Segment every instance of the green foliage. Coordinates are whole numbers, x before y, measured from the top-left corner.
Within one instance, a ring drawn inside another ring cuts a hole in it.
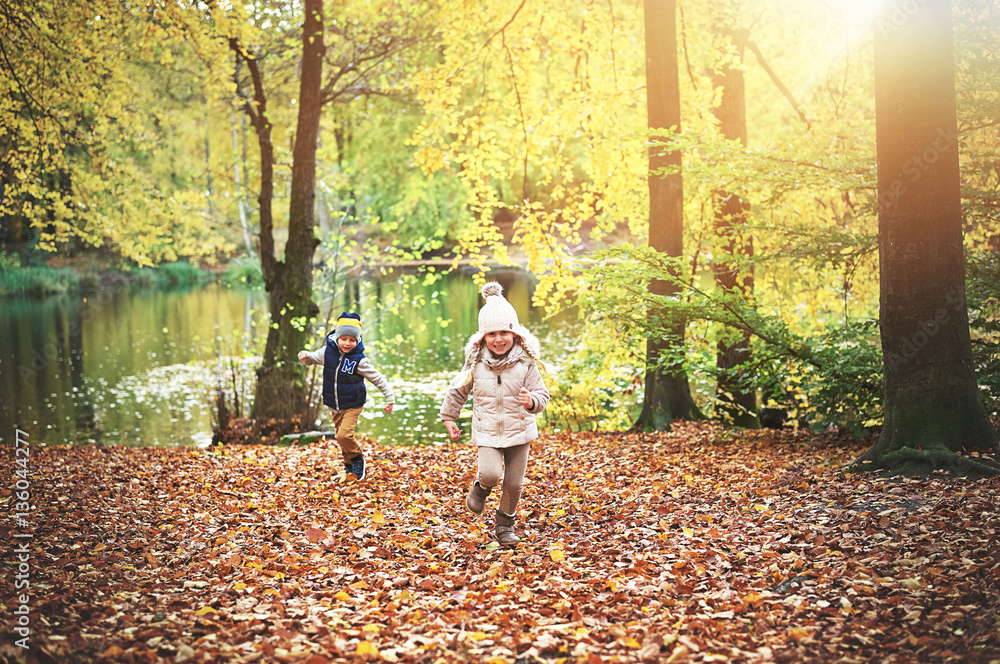
[[[263,286],[263,277],[259,259],[254,256],[251,257],[243,256],[231,260],[227,263],[226,268],[222,276],[223,282],[231,286],[243,286],[258,287]]]
[[[971,254],[968,258],[967,281],[967,301],[970,312],[973,358],[977,374],[977,379],[986,410],[995,416],[1000,410],[1000,259],[994,251],[984,251]]]
[[[155,268],[143,267],[131,270],[126,272],[127,276],[131,279],[132,283],[138,287],[143,288],[153,288],[159,284],[159,273]]]
[[[647,338],[662,337],[674,322],[686,323],[691,331],[682,357],[661,356],[662,367],[681,361],[697,385],[715,385],[719,377],[715,362],[717,342],[736,331],[752,335],[752,359],[739,367],[738,376],[746,388],[760,391],[763,404],[787,408],[792,418],[819,430],[832,425],[850,428],[857,433],[881,420],[881,355],[874,321],[831,323],[808,335],[793,331],[779,314],[761,312],[756,304],[733,293],[722,293],[702,287],[699,279],[676,277],[679,262],[645,247],[623,247],[595,254],[593,263],[585,272],[573,303],[584,311],[592,329],[606,330],[603,342],[623,351],[606,354],[617,362],[617,375],[632,377],[619,393],[631,393],[644,369],[641,360],[642,345]],[[593,385],[599,373],[588,369],[586,354],[564,371],[581,385]],[[647,286],[654,278],[673,282],[680,291],[673,296],[651,294]],[[697,390],[703,402],[699,405],[711,414],[715,408],[717,395],[710,389]]]
[[[187,262],[179,261],[180,262],[166,263],[161,264],[156,268],[161,277],[162,282],[168,287],[193,285],[198,283],[207,279],[208,275],[196,265]]]
[[[543,349],[554,371],[543,376],[552,397],[543,415],[545,425],[557,431],[562,430],[578,431],[620,429],[630,427],[637,404],[637,396],[641,394],[643,357],[635,353],[629,353],[624,345],[603,335],[598,336],[581,334],[582,325],[564,324],[560,332],[550,332],[547,336],[547,346]]]
[[[0,296],[41,296],[62,293],[80,288],[79,279],[74,271],[68,268],[57,268],[46,266],[22,266],[20,257],[16,253],[0,252]]]
[[[163,263],[156,267],[142,267],[134,268],[125,272],[128,279],[137,286],[143,288],[159,287],[164,288],[188,286],[199,284],[208,279],[210,275],[196,265],[186,262]]]
[[[471,220],[464,204],[468,195],[461,180],[442,173],[425,175],[413,167],[415,149],[410,138],[417,129],[421,115],[414,113],[399,113],[400,101],[374,98],[366,103],[363,113],[357,103],[335,109],[341,119],[334,131],[339,138],[336,153],[328,146],[321,146],[318,167],[318,185],[325,194],[329,203],[346,216],[342,225],[361,224],[369,236],[391,239],[393,245],[410,248],[421,253],[435,252],[455,242],[461,231]]]

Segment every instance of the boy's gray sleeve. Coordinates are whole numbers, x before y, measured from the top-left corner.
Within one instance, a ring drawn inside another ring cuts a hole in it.
[[[307,360],[304,364],[308,365],[325,365],[325,346],[315,351],[309,352]]]
[[[370,381],[374,386],[380,390],[385,397],[387,404],[394,404],[394,395],[390,386],[384,375],[372,366],[368,358],[364,358],[359,362],[358,369],[358,373],[366,379]]]

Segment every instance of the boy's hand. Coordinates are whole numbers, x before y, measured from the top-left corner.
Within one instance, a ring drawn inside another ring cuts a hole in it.
[[[303,350],[298,353],[298,359],[304,363],[307,363],[308,357],[309,359],[309,354],[307,350]]]
[[[519,392],[517,400],[524,408],[529,409],[532,407],[533,403],[530,393],[526,388],[522,387]]]
[[[447,429],[451,439],[454,441],[459,439],[463,435],[461,430],[454,421],[444,421],[445,425]]]
[[[392,412],[394,403],[389,403],[384,406],[383,410],[386,414],[390,414]]]

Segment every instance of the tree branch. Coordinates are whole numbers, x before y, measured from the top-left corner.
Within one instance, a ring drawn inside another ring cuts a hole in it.
[[[526,4],[527,0],[523,0],[506,23],[483,43],[482,49],[485,49],[491,41],[499,35],[503,34],[507,27],[511,25],[521,10]]]
[[[811,124],[799,107],[792,94],[766,62],[760,50],[754,42],[747,41],[747,46],[755,55],[759,63],[768,75],[777,88],[781,91],[802,121],[806,124],[807,128],[811,130]]]

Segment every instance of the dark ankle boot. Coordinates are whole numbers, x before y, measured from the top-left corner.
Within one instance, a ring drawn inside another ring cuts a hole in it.
[[[496,538],[502,546],[511,546],[517,544],[521,539],[514,533],[514,515],[508,515],[497,509],[496,514],[496,523],[494,533]]]
[[[491,491],[491,487],[485,487],[479,484],[478,480],[473,483],[466,498],[466,505],[469,510],[476,514],[481,514],[485,506],[485,502]]]

